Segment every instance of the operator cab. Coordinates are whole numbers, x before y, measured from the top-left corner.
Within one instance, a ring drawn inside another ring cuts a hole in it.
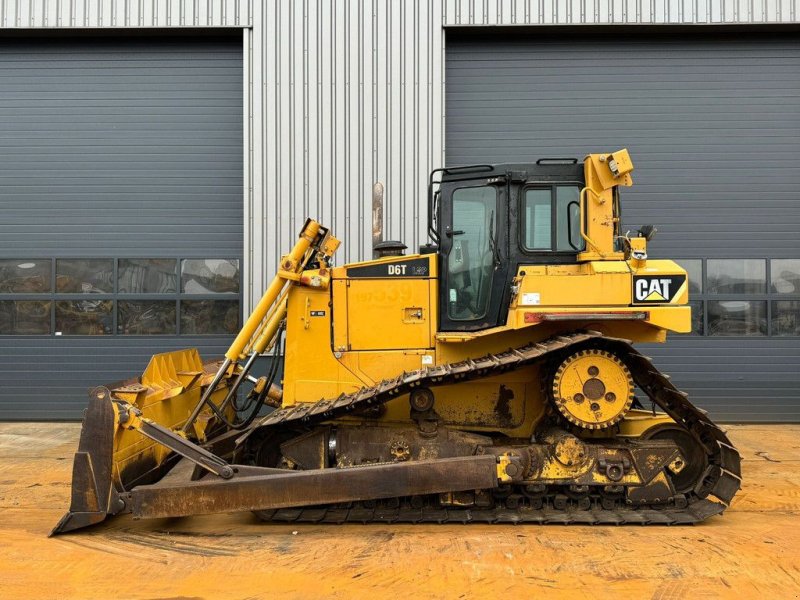
[[[438,250],[440,281],[439,331],[473,331],[505,324],[510,302],[512,280],[521,264],[574,264],[585,247],[580,221],[580,193],[584,186],[584,166],[576,159],[540,159],[537,163],[485,165],[439,169],[432,172],[429,184],[429,233]]]

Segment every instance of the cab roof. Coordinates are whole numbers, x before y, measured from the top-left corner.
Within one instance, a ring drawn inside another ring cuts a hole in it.
[[[508,176],[513,181],[524,182],[547,181],[584,181],[584,163],[576,159],[555,158],[557,159],[541,159],[532,163],[510,163],[482,164],[447,167],[441,170],[441,182],[459,181]]]

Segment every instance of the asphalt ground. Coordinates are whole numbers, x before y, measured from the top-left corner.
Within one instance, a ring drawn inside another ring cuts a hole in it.
[[[53,538],[46,536],[68,506],[72,455],[77,445],[80,424],[48,423],[0,423],[0,599],[149,599],[350,598],[570,598],[703,599],[730,598],[767,599],[800,598],[800,425],[733,425],[726,428],[742,454],[744,485],[727,512],[700,525],[675,527],[653,526],[411,525],[265,525],[250,514],[200,516],[182,519],[134,521],[128,514],[88,530]]]

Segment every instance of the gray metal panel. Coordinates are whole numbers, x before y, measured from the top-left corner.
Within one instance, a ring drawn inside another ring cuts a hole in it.
[[[640,351],[653,359],[658,368],[672,376],[672,381],[681,389],[689,393],[691,401],[710,412],[711,417],[719,421],[736,422],[800,422],[800,381],[797,368],[800,363],[800,342],[799,338],[766,337],[745,339],[739,338],[720,338],[672,335],[666,344],[641,345]]]
[[[133,336],[129,338],[76,336],[58,338],[42,337],[36,338],[30,337],[0,338],[0,377],[4,378],[0,392],[0,420],[79,420],[87,402],[87,391],[92,386],[106,384],[141,375],[153,354],[187,348],[197,348],[204,360],[221,358],[230,341],[214,337]]]
[[[447,164],[520,161],[548,156],[582,156],[586,153],[628,147],[636,166],[633,189],[623,191],[624,229],[654,222],[660,230],[650,247],[651,257],[688,258],[713,257],[752,258],[800,257],[800,166],[795,159],[800,149],[800,41],[775,35],[734,39],[693,38],[568,41],[553,38],[537,41],[448,39],[446,71]],[[799,372],[800,338],[671,337],[668,346],[647,349],[699,405],[728,420],[800,420]]]
[[[0,203],[4,215],[0,225],[0,255],[15,256],[27,253],[39,256],[139,256],[145,248],[149,255],[224,252],[239,257],[242,246],[242,55],[239,42],[173,43],[148,41],[140,43],[18,44],[0,46]]]
[[[17,44],[0,44],[0,238],[0,257],[242,257],[243,206],[243,71],[241,42],[146,41]],[[156,336],[32,337],[0,337],[0,418],[78,418],[85,403],[86,387],[140,374],[152,353],[196,346],[207,359],[222,354],[230,341],[223,336],[197,337]]]

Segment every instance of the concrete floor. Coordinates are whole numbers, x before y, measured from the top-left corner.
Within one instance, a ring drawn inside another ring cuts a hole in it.
[[[169,520],[133,521],[128,515],[81,533],[52,538],[45,536],[68,506],[71,458],[77,442],[79,424],[0,424],[0,598],[82,598],[86,599],[183,598],[340,597],[521,598],[546,594],[550,597],[683,599],[732,598],[800,598],[800,426],[730,426],[730,436],[743,455],[744,485],[728,512],[701,525],[684,527],[638,527],[430,525],[263,525],[248,513]]]

